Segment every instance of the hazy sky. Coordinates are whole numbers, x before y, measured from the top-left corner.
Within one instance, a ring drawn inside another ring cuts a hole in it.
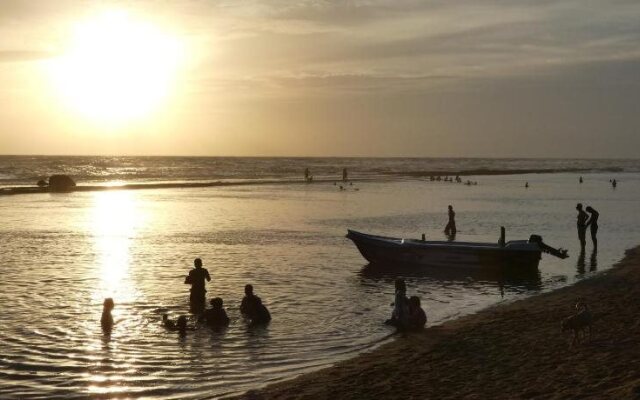
[[[350,156],[640,157],[640,3],[636,1],[545,0],[339,1],[138,1],[1,0],[0,13],[0,154],[310,155]],[[126,26],[103,21],[109,13],[125,16]]]

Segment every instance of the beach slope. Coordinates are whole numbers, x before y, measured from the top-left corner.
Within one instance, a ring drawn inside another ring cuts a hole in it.
[[[255,399],[511,399],[640,398],[640,247],[627,251],[624,259],[609,271],[553,292],[490,308],[475,314],[428,329],[423,333],[402,337],[373,351],[322,370],[244,394],[241,398]],[[571,333],[561,333],[561,320],[574,312],[576,298],[585,298],[595,316],[592,339],[571,347]]]

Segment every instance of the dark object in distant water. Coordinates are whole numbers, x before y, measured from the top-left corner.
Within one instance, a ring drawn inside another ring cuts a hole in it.
[[[342,179],[345,183],[348,179],[348,173],[346,168],[343,168],[342,173]]]
[[[566,250],[553,248],[543,243],[541,237],[537,235],[531,235],[530,240],[516,240],[508,241],[503,247],[496,243],[458,242],[436,241],[424,241],[417,239],[407,239],[370,235],[348,229],[347,238],[351,239],[365,259],[373,264],[386,265],[427,266],[443,267],[448,270],[499,269],[504,266],[513,266],[520,269],[537,269],[542,251],[560,258],[568,257]]]
[[[47,180],[46,182],[44,179],[40,179],[39,181],[38,179],[37,186],[41,187],[45,187],[48,186]]]
[[[176,328],[176,323],[168,318],[168,314],[163,314],[162,318],[162,322],[164,326],[164,327],[170,330],[175,330]]]
[[[616,188],[617,184],[617,183],[616,179],[613,179],[612,182],[612,187],[615,188]]]
[[[72,178],[67,175],[52,175],[49,179],[49,185],[50,191],[65,191],[76,186],[75,182]]]
[[[525,184],[525,188],[528,188],[529,187],[529,183],[527,181]]]
[[[115,305],[112,298],[106,298],[103,303],[103,310],[101,318],[101,327],[106,334],[110,333],[113,327],[114,323],[111,313]]]
[[[582,184],[583,182],[583,178],[581,175],[579,178],[579,183]]]

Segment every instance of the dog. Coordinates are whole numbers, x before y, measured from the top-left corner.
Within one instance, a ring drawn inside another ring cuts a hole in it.
[[[573,331],[572,347],[580,342],[580,333],[582,333],[582,337],[585,338],[588,330],[589,339],[591,339],[593,317],[587,305],[584,301],[579,301],[576,305],[576,313],[564,319],[561,324],[562,332]]]

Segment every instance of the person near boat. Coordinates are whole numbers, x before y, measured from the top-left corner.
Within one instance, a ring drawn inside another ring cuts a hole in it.
[[[578,237],[580,242],[581,247],[584,251],[586,244],[586,234],[588,215],[583,209],[583,205],[579,202],[576,206],[576,210],[578,211],[577,222]]]
[[[446,226],[444,231],[446,235],[455,235],[457,231],[455,221],[455,213],[451,204],[448,207],[448,222]]]
[[[409,305],[408,326],[410,330],[419,330],[424,329],[427,322],[427,317],[425,311],[421,307],[420,302],[420,298],[417,296],[411,296],[409,299]]]
[[[586,227],[589,227],[594,249],[597,249],[597,239],[598,223],[599,213],[594,209],[590,206],[588,206],[584,209],[591,215],[589,219],[586,223]]]

